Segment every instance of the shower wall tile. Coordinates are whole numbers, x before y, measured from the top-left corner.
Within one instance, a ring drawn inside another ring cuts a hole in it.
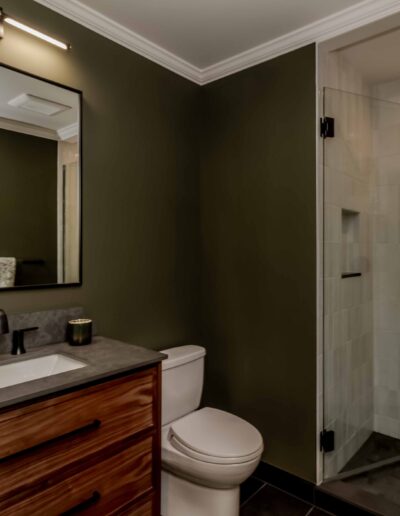
[[[389,115],[389,120],[384,119],[379,120],[381,126],[376,130],[376,144],[379,150],[379,157],[390,156],[399,156],[400,126],[397,117],[398,116],[394,108],[384,113]]]
[[[341,244],[341,211],[338,206],[326,204],[326,210],[327,214],[325,229],[325,241],[330,243],[334,243]]]
[[[376,272],[387,272],[392,274],[392,278],[395,279],[395,275],[399,273],[400,269],[400,246],[397,244],[384,244],[380,245],[376,245],[374,248],[374,268]]]
[[[390,390],[394,390],[395,391],[399,389],[399,364],[395,362],[390,358],[382,357],[378,355],[378,359],[375,365],[375,369],[374,382],[376,388],[375,390],[385,391],[388,396]],[[379,413],[379,407],[377,406],[374,413]],[[393,413],[391,417],[396,417]]]
[[[400,366],[400,353],[399,336],[397,332],[386,331],[384,330],[379,332],[379,347],[375,346],[374,350],[376,362],[380,357],[387,357],[391,359]]]
[[[386,298],[375,303],[375,325],[376,329],[379,333],[379,338],[376,340],[380,340],[381,335],[379,330],[390,331],[398,333],[399,343],[400,341],[400,299],[388,299]],[[377,345],[379,344],[377,341]]]
[[[400,186],[399,161],[399,155],[393,155],[391,156],[384,156],[376,158],[376,171],[377,169],[376,181],[378,186]]]
[[[332,79],[325,84],[344,91],[326,91],[326,115],[335,117],[335,138],[325,141],[325,195],[324,218],[325,223],[324,316],[325,427],[335,430],[336,451],[324,455],[324,478],[337,474],[371,434],[374,423],[373,339],[373,246],[373,223],[375,195],[373,189],[374,167],[372,117],[369,98],[362,96],[370,93],[357,73],[342,59],[337,55],[331,59],[328,73]],[[343,279],[342,272],[361,272],[363,276]],[[352,90],[355,94],[344,93]]]
[[[326,278],[325,282],[324,297],[324,306],[326,314],[331,314],[338,311],[341,307],[340,284],[340,280],[337,278]]]
[[[399,422],[397,418],[386,417],[375,414],[374,425],[375,431],[395,438],[399,438]]]
[[[398,420],[400,416],[399,393],[398,387],[392,390],[385,388],[381,386],[377,386],[374,392],[375,396],[376,415],[390,418]]]
[[[374,280],[374,294],[376,302],[385,302],[386,299],[398,299],[400,296],[400,282],[398,272],[394,271],[386,270],[388,271],[379,271],[375,273]],[[379,319],[377,322],[378,326],[381,326]],[[377,307],[378,316],[380,312]]]
[[[375,366],[374,377],[374,430],[400,439],[400,144],[400,106],[391,102],[380,102],[376,104],[374,115],[374,152],[376,173],[375,178],[374,221],[374,265],[375,271],[373,283],[374,293],[374,362]],[[375,86],[374,97],[400,102],[400,81],[393,81]]]

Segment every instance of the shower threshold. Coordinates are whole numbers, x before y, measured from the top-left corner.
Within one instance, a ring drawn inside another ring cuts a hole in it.
[[[359,506],[373,514],[381,514],[385,516],[399,516],[400,512],[400,440],[373,431],[369,438],[348,462],[337,476],[328,480],[319,487],[322,491],[333,495]]]

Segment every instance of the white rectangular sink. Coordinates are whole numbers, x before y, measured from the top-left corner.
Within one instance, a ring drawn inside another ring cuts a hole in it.
[[[0,365],[0,388],[6,387],[34,380],[59,374],[65,372],[85,367],[85,363],[79,361],[60,354],[54,354],[32,359],[22,360],[18,362],[8,364]]]

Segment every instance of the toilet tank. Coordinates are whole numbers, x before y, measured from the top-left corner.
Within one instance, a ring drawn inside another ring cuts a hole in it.
[[[194,345],[187,345],[173,348],[160,351],[169,357],[162,362],[162,425],[167,424],[183,416],[192,412],[198,408],[200,403],[203,387],[204,365],[204,359],[206,352],[205,348]]]

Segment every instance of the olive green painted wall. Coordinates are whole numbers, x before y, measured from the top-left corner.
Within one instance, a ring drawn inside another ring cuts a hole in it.
[[[78,305],[83,305],[94,318],[100,333],[151,347],[156,347],[189,341],[198,333],[198,209],[194,128],[193,116],[199,87],[157,65],[30,0],[3,0],[2,6],[6,12],[27,23],[72,44],[72,51],[65,52],[7,26],[4,39],[0,41],[0,62],[83,91],[83,287],[17,292],[0,292],[0,307],[12,312]]]
[[[205,402],[233,412],[252,422],[262,431],[265,441],[265,461],[309,480],[315,480],[316,390],[316,212],[315,115],[315,47],[309,46],[206,86],[202,91],[204,121],[202,149],[201,184],[203,289],[203,336],[208,352]]]
[[[1,158],[0,175],[0,236],[0,256],[8,256],[23,259],[40,259],[46,261],[44,266],[25,266],[18,262],[16,284],[25,284],[52,283],[57,281],[57,142],[50,140],[7,130],[0,129],[0,154]]]
[[[29,0],[3,0],[4,9],[40,29],[73,44],[72,51],[65,53],[7,27],[5,39],[0,42],[0,61],[56,81],[83,90],[83,157],[84,161],[83,218],[83,284],[82,288],[6,293],[0,293],[0,305],[11,312],[81,304],[92,314],[101,333],[157,349],[176,343],[199,342],[208,348],[205,401],[243,416],[260,428],[266,440],[265,461],[308,479],[315,480],[316,261],[315,222],[315,63],[314,46],[301,49],[201,88]]]

